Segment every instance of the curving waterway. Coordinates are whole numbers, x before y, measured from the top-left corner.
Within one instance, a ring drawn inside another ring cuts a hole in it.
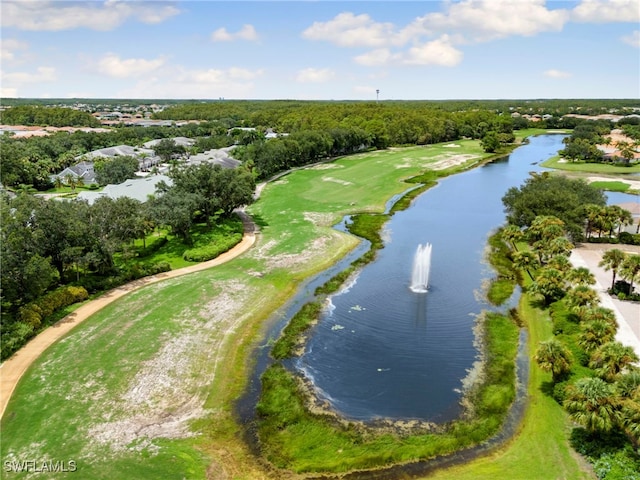
[[[291,367],[303,373],[315,385],[318,395],[331,403],[332,407],[346,417],[359,420],[372,420],[377,418],[416,419],[438,422],[450,420],[459,416],[462,384],[478,355],[473,330],[477,315],[489,307],[479,294],[484,280],[494,275],[483,259],[487,236],[505,221],[501,198],[510,187],[521,185],[531,172],[545,170],[537,165],[562,150],[564,134],[530,137],[529,143],[517,148],[507,157],[481,167],[440,180],[437,186],[420,195],[409,208],[393,215],[384,230],[385,247],[379,251],[377,259],[362,270],[350,285],[332,297],[325,313],[310,335],[305,352]],[[418,244],[432,243],[430,290],[426,293],[415,293],[410,290],[412,263]],[[352,261],[352,256],[306,285],[267,336],[274,337],[288,320],[310,296],[312,289]],[[259,377],[268,362],[265,349],[260,354],[250,390],[239,405],[241,416],[249,418],[259,391]],[[627,201],[632,197],[617,194],[609,196],[612,203]],[[365,248],[359,248],[355,255],[360,255]]]

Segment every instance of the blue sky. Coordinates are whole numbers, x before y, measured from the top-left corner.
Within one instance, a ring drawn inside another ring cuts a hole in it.
[[[1,0],[1,88],[3,97],[184,98],[353,100],[381,99],[611,98],[640,98],[640,0],[584,0],[566,1],[520,0],[394,1],[252,1],[51,1]]]

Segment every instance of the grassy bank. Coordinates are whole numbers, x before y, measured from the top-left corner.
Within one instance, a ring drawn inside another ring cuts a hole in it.
[[[560,156],[555,156],[539,164],[544,167],[573,172],[582,172],[606,174],[627,174],[640,172],[640,164],[628,166],[617,165],[601,163],[571,162],[561,161],[562,160]]]
[[[141,289],[97,313],[48,350],[25,375],[17,387],[2,420],[2,460],[74,459],[81,478],[236,478],[255,479],[272,477],[252,456],[243,443],[233,413],[233,403],[245,387],[249,354],[262,333],[265,320],[294,293],[301,280],[332,265],[357,244],[355,238],[330,227],[344,215],[360,212],[384,212],[385,200],[406,190],[403,180],[416,175],[443,160],[462,154],[475,156],[459,163],[472,164],[484,156],[477,141],[463,141],[456,150],[439,145],[367,153],[293,173],[267,186],[261,199],[249,209],[262,229],[256,246],[246,255],[220,267]],[[22,478],[26,474],[7,473],[7,478]],[[39,479],[56,476],[39,474]]]
[[[307,407],[306,395],[300,382],[280,364],[274,364],[263,375],[263,393],[257,406],[262,453],[277,467],[300,473],[309,472],[343,472],[356,469],[378,468],[386,465],[416,461],[450,453],[478,443],[488,438],[498,430],[515,395],[515,373],[514,362],[518,340],[518,328],[511,318],[497,314],[488,314],[483,324],[487,360],[484,373],[485,382],[470,394],[475,412],[471,417],[442,427],[417,427],[405,431],[396,425],[390,424],[382,428],[370,428],[358,422],[339,422],[331,415],[311,412]]]
[[[551,380],[551,375],[542,371],[535,363],[531,361],[529,373],[528,403],[524,419],[516,436],[503,448],[463,465],[442,470],[426,477],[433,480],[447,480],[453,478],[460,480],[490,480],[507,477],[516,480],[546,480],[551,478],[584,479],[594,478],[588,469],[569,445],[570,423],[566,414],[560,405],[550,396],[544,393],[545,387]],[[532,306],[531,299],[527,294],[522,294],[519,306],[519,315],[527,327],[529,352],[534,351],[538,343],[552,337],[552,324],[547,313]]]

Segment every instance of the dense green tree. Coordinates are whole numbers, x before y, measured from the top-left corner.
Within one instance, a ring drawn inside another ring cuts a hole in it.
[[[137,159],[129,156],[118,156],[107,160],[97,160],[94,165],[96,176],[96,180],[100,185],[115,184],[119,184],[129,179],[136,178],[135,173],[139,168],[139,163]]]
[[[567,231],[572,239],[581,239],[586,217],[584,205],[592,204],[605,206],[606,200],[602,191],[592,187],[582,180],[569,179],[563,176],[551,176],[543,174],[533,174],[520,188],[514,187],[509,189],[502,199],[509,223],[522,227],[530,226],[538,215],[554,215],[564,222]]]
[[[497,151],[501,145],[500,139],[498,133],[494,131],[489,131],[482,137],[481,141],[481,145],[486,153],[493,153]]]
[[[174,189],[170,189],[165,192],[153,198],[148,202],[150,211],[151,218],[158,224],[170,227],[173,233],[181,238],[183,242],[189,244],[191,241],[190,230],[194,222],[193,214],[198,204],[197,195],[192,193],[183,193]]]

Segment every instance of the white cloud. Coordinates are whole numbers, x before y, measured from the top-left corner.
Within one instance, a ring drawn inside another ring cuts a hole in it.
[[[354,86],[352,90],[353,90],[353,92],[357,94],[361,94],[367,96],[375,96],[376,94],[377,89],[375,87],[360,85],[358,86]]]
[[[361,65],[378,67],[385,66],[412,65],[434,65],[451,67],[460,63],[463,57],[463,53],[451,45],[449,38],[445,35],[438,39],[411,47],[405,51],[393,53],[388,49],[377,49],[355,57],[355,62]]]
[[[100,2],[90,1],[67,2],[47,1],[2,1],[2,26],[34,31],[58,31],[79,28],[85,28],[101,31],[107,31],[112,30],[131,18],[147,24],[156,24],[180,13],[180,10],[169,2],[135,2],[115,0],[109,0]]]
[[[40,83],[56,81],[57,77],[55,68],[42,66],[37,68],[35,73],[25,72],[14,72],[8,73],[2,72],[2,82],[12,85],[13,84]],[[11,86],[6,88],[12,88]]]
[[[150,76],[142,78],[135,86],[119,91],[116,96],[123,98],[180,98],[207,99],[223,97],[228,98],[253,98],[255,89],[254,81],[264,74],[264,70],[251,70],[235,67],[224,69],[190,70],[179,66],[162,72],[162,76]]]
[[[627,44],[637,48],[640,48],[640,30],[635,30],[630,34],[621,38],[622,41]]]
[[[307,69],[300,70],[296,76],[296,81],[302,83],[321,83],[329,81],[335,78],[335,72],[329,69],[305,68]]]
[[[211,35],[211,40],[215,42],[222,41],[244,40],[249,41],[254,41],[258,40],[258,35],[254,27],[249,24],[244,24],[242,29],[235,33],[229,33],[225,28],[221,28],[215,31]]]
[[[569,78],[573,75],[572,74],[568,72],[555,69],[549,69],[544,72],[543,75],[550,78],[560,79]]]
[[[451,35],[457,34],[464,37],[468,41],[479,42],[516,35],[531,36],[544,31],[560,31],[568,19],[568,12],[562,9],[550,10],[545,7],[545,0],[464,0],[460,2],[446,4],[447,8],[445,12],[431,13],[417,19],[404,29],[412,35],[444,33]]]
[[[355,15],[350,12],[342,12],[328,22],[315,22],[302,33],[303,37],[310,40],[328,41],[336,45],[346,47],[380,47],[390,45],[400,45],[406,42],[406,39],[400,38],[396,32],[393,24],[375,22],[368,14]]]
[[[9,87],[0,87],[0,96],[4,98],[17,98],[18,96],[18,92],[17,88]]]
[[[462,52],[452,46],[449,42],[447,37],[443,36],[442,38],[428,42],[422,45],[412,47],[407,51],[401,62],[408,65],[436,65],[452,67],[460,63],[463,57]]]
[[[572,20],[580,22],[596,23],[615,22],[640,22],[640,7],[637,0],[583,0],[579,5],[572,10],[571,15]]]
[[[4,61],[13,61],[15,58],[16,51],[23,51],[28,49],[28,44],[19,40],[15,39],[7,38],[8,39],[3,39],[0,45],[0,59]]]
[[[369,66],[374,67],[387,65],[391,64],[398,59],[397,55],[392,54],[390,50],[386,48],[381,49],[376,49],[355,57],[354,60],[357,63],[364,66]]]
[[[165,64],[165,58],[159,58],[150,60],[133,58],[123,59],[112,53],[110,53],[98,61],[96,68],[99,73],[112,77],[119,78],[123,78],[136,77],[151,73]]]

